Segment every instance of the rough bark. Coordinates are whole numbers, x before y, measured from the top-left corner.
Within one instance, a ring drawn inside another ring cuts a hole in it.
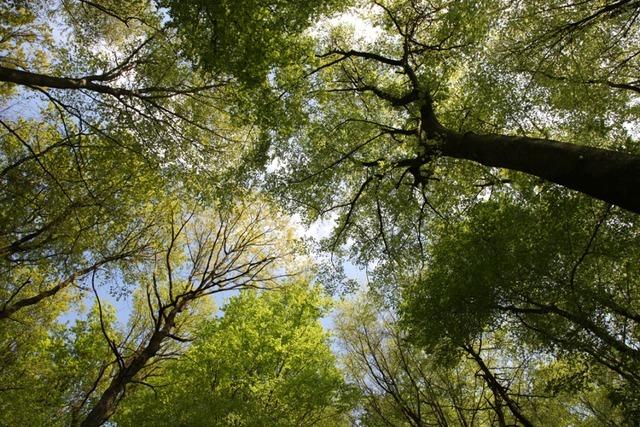
[[[390,94],[381,88],[356,82],[350,90],[357,92],[368,92],[396,107],[403,107],[420,102],[421,142],[425,149],[425,156],[400,162],[398,166],[407,165],[414,168],[428,162],[435,156],[443,156],[474,161],[489,166],[521,171],[585,194],[636,213],[640,213],[640,155],[540,138],[494,134],[459,133],[446,128],[438,120],[433,99],[428,89],[422,87],[408,59],[407,44],[412,40],[405,40],[405,55],[400,59],[389,58],[367,52],[351,51],[332,51],[328,54],[337,54],[341,57],[320,68],[330,66],[344,59],[354,57],[395,67],[407,76],[410,89],[403,95]]]

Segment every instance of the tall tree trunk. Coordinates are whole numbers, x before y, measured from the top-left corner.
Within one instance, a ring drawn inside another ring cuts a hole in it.
[[[471,160],[487,166],[504,168],[524,172],[577,191],[636,213],[640,213],[640,156],[622,152],[559,142],[554,140],[493,134],[457,133],[444,129],[436,134],[440,142],[429,148],[437,154],[453,158]]]

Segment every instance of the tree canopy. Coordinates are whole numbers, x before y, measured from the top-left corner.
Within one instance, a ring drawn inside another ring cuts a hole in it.
[[[640,24],[639,0],[530,0],[328,0],[310,2],[287,0],[209,1],[197,0],[9,0],[0,5],[0,425],[348,425],[381,426],[634,425],[640,416]]]

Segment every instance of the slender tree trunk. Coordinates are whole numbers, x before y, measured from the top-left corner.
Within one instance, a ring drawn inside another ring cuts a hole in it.
[[[560,142],[552,140],[491,134],[482,135],[471,133],[462,134],[449,131],[441,133],[443,141],[436,146],[439,154],[450,157],[475,161],[484,165],[520,171],[537,176],[546,180],[583,193],[640,214],[640,156],[622,152]]]
[[[20,300],[15,303],[9,305],[5,304],[0,310],[0,321],[2,320],[9,319],[11,315],[23,308],[37,304],[41,301],[56,294],[60,291],[65,288],[73,282],[76,275],[72,275],[71,277],[61,282],[49,289],[39,293],[31,297],[25,298]]]
[[[502,409],[502,404],[501,399],[499,394],[494,394],[494,406],[495,404],[494,410],[496,414],[499,427],[507,427],[507,426],[503,410]]]
[[[166,317],[165,324],[161,329],[154,332],[145,346],[127,359],[112,380],[97,402],[81,423],[81,427],[96,427],[100,426],[108,420],[113,414],[117,408],[119,402],[125,392],[126,387],[135,380],[137,375],[147,364],[150,359],[157,355],[163,342],[170,335],[175,324],[175,319],[179,312],[186,306],[189,301],[188,299],[184,299],[172,309]]]
[[[127,96],[136,95],[135,91],[112,87],[96,83],[91,77],[87,78],[59,77],[19,70],[0,66],[0,81],[26,86],[44,87],[58,89],[84,89],[115,96]]]
[[[516,402],[514,402],[508,394],[506,390],[495,377],[478,353],[469,345],[464,347],[465,351],[472,356],[478,365],[489,387],[499,399],[503,400],[516,419],[526,427],[533,427],[533,425],[521,412]],[[496,410],[498,407],[498,399],[496,399]],[[500,412],[496,413],[500,416]]]
[[[61,281],[56,285],[48,289],[30,297],[24,298],[12,303],[11,300],[20,292],[21,288],[19,288],[9,300],[0,309],[0,321],[6,319],[10,318],[11,315],[22,309],[39,303],[43,300],[52,296],[53,296],[73,283],[77,279],[81,278],[86,275],[106,264],[113,261],[126,258],[127,254],[122,254],[120,255],[108,257],[90,266],[75,272],[65,279]]]

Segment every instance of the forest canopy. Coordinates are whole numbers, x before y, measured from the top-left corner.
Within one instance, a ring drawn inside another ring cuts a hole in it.
[[[640,417],[640,1],[634,0],[379,0],[240,0],[5,0],[0,6],[0,425],[439,426],[633,426]]]

